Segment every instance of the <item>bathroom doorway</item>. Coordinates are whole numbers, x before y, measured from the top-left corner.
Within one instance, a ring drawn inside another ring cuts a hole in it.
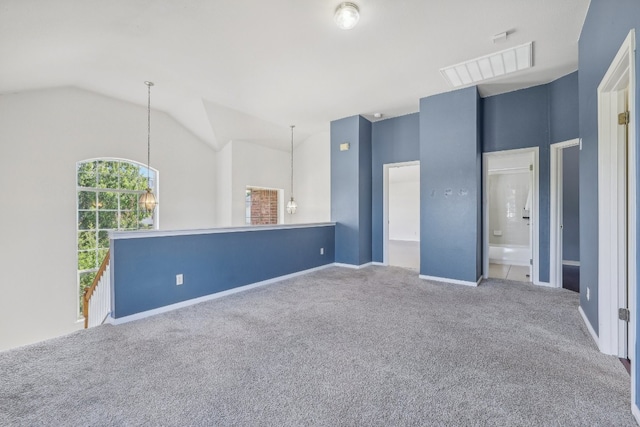
[[[526,282],[537,282],[537,252],[536,248],[538,195],[537,190],[537,148],[531,149],[514,150],[492,153],[485,153],[483,166],[484,184],[483,200],[484,204],[484,277]]]

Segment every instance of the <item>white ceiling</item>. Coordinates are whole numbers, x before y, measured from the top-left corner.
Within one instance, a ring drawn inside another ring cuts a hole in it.
[[[337,0],[0,0],[0,93],[63,86],[75,86],[146,106],[146,80],[154,81],[151,106],[168,113],[217,150],[234,138],[287,150],[290,143],[289,124],[296,124],[296,143],[315,133],[329,129],[329,121],[361,113],[371,119],[376,111],[390,117],[418,111],[419,98],[451,90],[438,72],[443,67],[530,41],[534,41],[534,68],[479,85],[482,97],[549,82],[577,69],[577,42],[590,0],[356,0],[362,16],[355,30],[339,30],[332,20]],[[505,43],[493,44],[492,35],[509,30],[511,34]]]

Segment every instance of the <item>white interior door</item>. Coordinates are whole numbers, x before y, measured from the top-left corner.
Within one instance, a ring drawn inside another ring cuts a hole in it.
[[[617,221],[618,231],[618,267],[619,273],[618,277],[619,281],[618,285],[620,290],[619,294],[619,306],[621,310],[629,310],[628,300],[629,291],[628,270],[629,260],[628,241],[629,217],[628,213],[629,203],[629,179],[628,166],[629,162],[628,153],[628,124],[623,122],[621,117],[618,122],[618,169],[617,173],[618,187],[618,217]],[[619,357],[626,358],[628,357],[629,330],[628,325],[628,318],[623,319],[619,318],[619,349],[618,353]],[[628,110],[628,89],[618,92],[618,108],[619,114],[625,114]]]

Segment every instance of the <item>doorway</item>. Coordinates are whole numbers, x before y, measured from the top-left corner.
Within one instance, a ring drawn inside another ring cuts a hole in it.
[[[484,277],[537,283],[538,279],[538,191],[538,147],[483,154],[483,248],[483,273]]]
[[[551,145],[550,160],[550,251],[550,286],[568,289],[579,293],[580,263],[579,236],[579,139],[574,139]]]
[[[394,266],[413,269],[419,272],[420,264],[420,168],[419,161],[411,162],[390,164],[384,165],[384,212],[383,225],[384,239],[383,252],[384,264]]]

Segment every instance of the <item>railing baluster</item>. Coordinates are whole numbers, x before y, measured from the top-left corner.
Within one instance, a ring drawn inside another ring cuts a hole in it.
[[[83,314],[85,319],[84,324],[85,328],[96,326],[102,323],[109,311],[110,305],[110,269],[109,267],[110,253],[108,250],[91,286],[85,290],[83,297]]]

